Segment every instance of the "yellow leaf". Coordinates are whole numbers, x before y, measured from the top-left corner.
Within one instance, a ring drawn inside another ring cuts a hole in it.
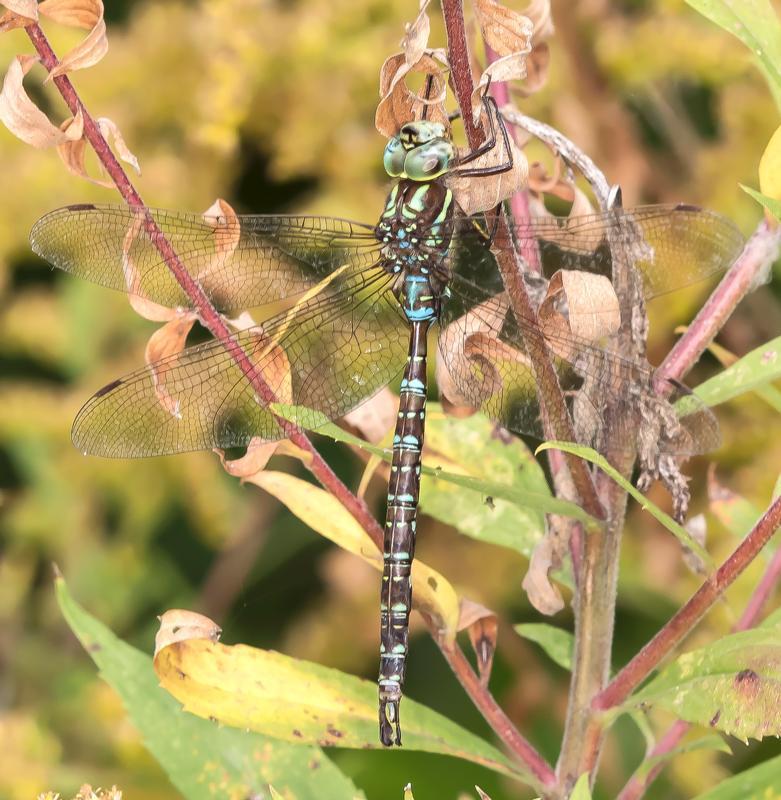
[[[317,486],[285,473],[268,471],[258,473],[247,480],[272,494],[308,526],[344,549],[362,558],[380,572],[383,566],[380,552],[361,526],[336,498]],[[459,615],[459,604],[457,594],[449,582],[437,572],[417,559],[413,564],[412,576],[414,604],[432,618],[444,640],[453,641],[456,633]]]
[[[759,163],[759,175],[760,191],[765,195],[776,200],[781,200],[781,126],[779,126],[769,141]]]

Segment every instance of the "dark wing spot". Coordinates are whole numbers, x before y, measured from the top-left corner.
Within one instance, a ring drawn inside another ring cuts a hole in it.
[[[674,207],[674,211],[678,211],[693,212],[697,213],[703,211],[702,207],[697,205],[685,203],[679,203]]]
[[[96,208],[95,204],[85,203],[80,204],[73,204],[66,206],[66,209],[70,211],[95,210]]]
[[[122,379],[117,379],[106,385],[97,391],[94,395],[95,398],[101,397],[109,393],[122,384]]]

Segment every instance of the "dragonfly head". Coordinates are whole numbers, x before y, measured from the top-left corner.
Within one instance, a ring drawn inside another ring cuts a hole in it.
[[[424,120],[407,123],[403,126],[398,135],[390,139],[385,149],[383,161],[387,173],[394,178],[407,178],[414,181],[425,182],[435,180],[448,172],[456,157],[455,149],[443,124]]]

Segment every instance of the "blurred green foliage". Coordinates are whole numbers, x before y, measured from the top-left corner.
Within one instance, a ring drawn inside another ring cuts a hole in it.
[[[149,800],[176,796],[162,770],[145,751],[116,694],[102,682],[56,611],[50,564],[57,561],[76,597],[124,639],[150,652],[158,613],[173,606],[195,608],[219,619],[226,641],[257,644],[373,678],[377,659],[377,579],[372,571],[311,533],[269,497],[226,476],[210,453],[131,463],[85,459],[70,446],[68,427],[79,405],[96,388],[140,362],[151,326],[134,316],[123,297],[52,272],[28,253],[27,234],[37,216],[67,202],[117,202],[113,193],[69,177],[53,152],[32,151],[0,128],[3,163],[0,199],[0,531],[0,799],[28,800],[49,787],[72,795],[81,783],[121,786],[127,797]],[[222,195],[239,210],[319,212],[371,221],[387,187],[381,167],[382,140],[372,127],[380,63],[393,51],[418,4],[363,0],[109,2],[109,54],[100,65],[73,78],[93,114],[114,118],[145,170],[137,184],[147,203],[201,211]],[[677,0],[561,2],[555,3],[551,74],[544,90],[521,104],[524,111],[557,126],[585,149],[613,182],[622,183],[626,203],[680,200],[701,203],[733,217],[749,233],[760,215],[738,184],[756,185],[756,164],[779,119],[771,94],[742,45]],[[650,637],[699,583],[682,564],[677,543],[635,506],[625,536],[614,659],[617,667]],[[519,588],[527,561],[505,549],[477,542],[424,518],[417,552],[461,590],[515,623],[539,620]],[[491,687],[510,715],[548,758],[555,758],[566,706],[567,674],[507,627],[502,629]],[[454,798],[477,782],[495,800],[529,796],[505,780],[465,763],[424,754],[333,753],[337,765],[370,797],[396,797],[411,779],[417,798]],[[770,407],[749,395],[718,410],[725,444],[712,458],[720,481],[761,509],[767,504],[781,463],[778,417]],[[416,635],[407,684],[409,694],[486,737],[488,728],[466,699],[430,639]],[[648,796],[670,800],[693,796],[725,775],[779,752],[775,742],[746,747],[736,742],[734,757],[700,750],[676,759]],[[745,300],[719,339],[727,348],[742,354],[775,335],[781,326],[778,288],[761,290]],[[608,738],[596,798],[613,797],[643,753],[642,736],[624,719]],[[690,648],[727,632],[764,566],[756,562],[692,636]],[[706,289],[675,296],[653,311],[651,357],[658,360],[673,342],[672,325],[691,317]],[[361,465],[339,445],[322,442],[324,453],[345,480],[356,487]],[[709,549],[717,560],[731,552],[737,536],[709,514]],[[690,463],[695,512],[708,510],[705,458]],[[23,31],[0,36],[0,65],[31,49]],[[35,96],[56,121],[66,114],[52,89],[35,89],[40,69],[27,80]],[[53,25],[46,28],[60,54],[80,35]],[[380,511],[385,490],[378,482],[370,484],[368,498]],[[712,373],[716,363],[706,358],[693,381]],[[650,497],[664,506],[665,494],[656,486]],[[434,12],[434,43],[444,44]],[[546,158],[541,146],[531,145],[531,158]],[[554,622],[562,628],[571,624],[565,611]]]

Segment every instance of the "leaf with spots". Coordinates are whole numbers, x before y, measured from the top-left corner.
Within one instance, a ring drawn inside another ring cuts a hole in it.
[[[260,732],[284,741],[347,748],[382,748],[377,735],[377,688],[375,683],[353,677],[340,671],[278,653],[242,645],[227,646],[207,638],[192,638],[173,642],[157,651],[154,663],[161,685],[182,703],[185,710],[200,717],[216,719],[223,725]],[[523,770],[491,745],[437,713],[406,698],[403,703],[405,749],[420,750],[463,758],[525,782],[528,777]]]
[[[119,694],[131,719],[143,738],[145,745],[165,770],[174,786],[189,800],[206,800],[230,798],[266,797],[269,782],[288,800],[322,800],[324,796],[360,800],[365,797],[316,745],[295,745],[257,733],[219,726],[210,721],[182,713],[181,705],[160,687],[150,656],[126,644],[76,603],[63,580],[59,577],[56,582],[56,594],[61,611],[72,630],[99,668],[101,676]]]
[[[706,647],[684,654],[664,669],[646,686],[634,695],[619,709],[625,711],[638,706],[657,706],[672,712],[685,721],[709,727],[744,740],[781,735],[781,637],[777,628],[769,627],[732,634]]]

